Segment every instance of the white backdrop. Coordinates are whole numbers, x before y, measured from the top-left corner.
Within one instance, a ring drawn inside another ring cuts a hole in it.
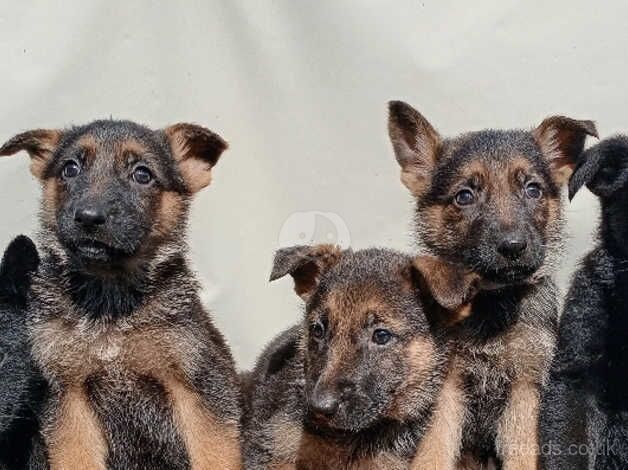
[[[198,1],[88,1],[44,2],[3,0],[0,12],[1,101],[0,140],[29,128],[66,126],[104,117],[129,118],[156,127],[179,121],[199,122],[222,134],[232,144],[214,172],[214,183],[195,201],[190,230],[192,258],[205,287],[204,298],[231,344],[241,367],[249,367],[264,343],[299,316],[301,307],[288,279],[268,285],[272,254],[280,243],[349,240],[356,249],[375,244],[410,250],[411,199],[401,184],[386,132],[386,101],[403,98],[422,111],[444,135],[488,127],[530,127],[552,112],[597,120],[602,137],[628,128],[625,93],[628,3],[619,0],[593,4],[589,1],[377,1],[352,0]],[[1,245],[18,233],[33,233],[39,194],[25,155],[0,160]],[[597,204],[590,194],[582,192],[568,209],[571,238],[560,279],[564,282],[575,263],[588,248],[597,217]]]

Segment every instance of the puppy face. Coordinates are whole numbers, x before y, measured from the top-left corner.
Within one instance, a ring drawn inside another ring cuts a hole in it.
[[[406,420],[425,411],[437,393],[446,359],[444,346],[436,342],[430,330],[434,317],[447,315],[444,308],[435,302],[431,289],[439,292],[441,303],[449,305],[453,316],[471,295],[474,280],[451,267],[448,281],[435,279],[436,266],[387,250],[341,251],[333,247],[324,245],[315,247],[298,247],[281,250],[276,257],[273,279],[289,273],[294,277],[296,290],[306,300],[305,333],[303,344],[305,363],[305,386],[309,420],[319,427],[354,432],[367,428],[385,420]]]
[[[402,180],[417,199],[417,221],[419,237],[433,252],[468,266],[490,281],[509,284],[524,281],[537,272],[546,262],[549,250],[559,251],[561,236],[561,186],[566,182],[583,147],[586,135],[596,135],[595,127],[591,121],[578,121],[562,117],[549,118],[533,131],[516,130],[508,131],[487,130],[465,134],[454,138],[443,139],[418,112],[405,103],[393,102],[390,106],[389,130],[397,158],[402,168]]]
[[[32,158],[31,172],[39,178],[43,185],[42,221],[44,228],[54,234],[75,265],[85,270],[125,268],[153,255],[156,247],[179,235],[185,221],[189,196],[209,183],[211,169],[227,145],[220,137],[205,129],[189,124],[179,124],[160,131],[153,131],[135,123],[124,121],[97,121],[88,125],[63,131],[32,131],[17,135],[0,148],[0,155],[10,155],[25,149]]]
[[[599,197],[601,201],[605,226],[615,240],[619,242],[618,246],[622,249],[628,237],[628,219],[626,215],[626,207],[628,207],[628,136],[617,136],[605,140],[583,152],[578,159],[578,163],[569,183],[569,195],[571,199],[585,183],[590,191]]]

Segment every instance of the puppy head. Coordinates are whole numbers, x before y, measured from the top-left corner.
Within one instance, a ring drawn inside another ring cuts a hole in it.
[[[30,283],[30,277],[37,268],[39,260],[35,245],[26,237],[18,237],[10,245],[5,252],[0,268],[0,424],[0,442],[4,433],[15,422],[23,418],[21,408],[24,404],[25,397],[28,392],[29,364],[27,333],[25,325],[25,299]]]
[[[605,140],[587,150],[580,155],[577,165],[569,182],[569,198],[573,198],[579,189],[584,185],[592,192],[600,198],[605,226],[610,230],[613,237],[622,248],[628,238],[628,217],[626,217],[626,207],[628,207],[628,136],[617,136]]]
[[[583,148],[586,135],[597,136],[594,123],[557,116],[548,118],[532,131],[518,130],[487,130],[469,133],[453,138],[442,138],[423,116],[404,102],[391,102],[389,106],[389,132],[395,153],[402,170],[402,181],[417,199],[418,234],[423,243],[435,253],[470,267],[490,281],[502,284],[525,282],[540,271],[541,266],[550,266],[560,252],[562,219],[561,210],[561,188],[567,181]]]
[[[402,421],[418,417],[428,409],[437,394],[447,358],[446,349],[431,333],[432,322],[445,317],[455,322],[466,314],[465,306],[476,290],[477,275],[466,273],[454,266],[430,257],[412,258],[389,250],[373,249],[354,252],[327,245],[312,246],[299,246],[280,250],[276,256],[271,280],[289,274],[293,277],[296,291],[306,302],[305,323],[303,345],[308,413],[310,421],[323,428],[355,432],[387,420]]]
[[[150,258],[159,246],[180,238],[184,229],[190,196],[209,184],[212,169],[227,146],[219,136],[204,128],[190,124],[178,124],[156,132],[129,121],[97,121],[87,125],[66,130],[33,130],[15,136],[0,148],[0,155],[12,155],[24,150],[31,156],[31,171],[40,181],[43,187],[42,222],[44,230],[57,240],[76,266],[86,270],[115,269]]]

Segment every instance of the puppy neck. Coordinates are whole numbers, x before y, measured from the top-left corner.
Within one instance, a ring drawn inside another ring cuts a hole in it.
[[[184,254],[184,248],[164,247],[148,262],[136,265],[131,269],[105,270],[87,270],[74,264],[59,245],[54,244],[47,246],[43,245],[42,277],[64,287],[64,295],[68,296],[78,312],[91,319],[113,320],[128,316],[144,304],[158,291],[167,290],[174,278],[190,278],[190,284],[194,284],[190,274]]]

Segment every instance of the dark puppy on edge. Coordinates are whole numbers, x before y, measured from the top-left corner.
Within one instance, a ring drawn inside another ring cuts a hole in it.
[[[40,224],[42,263],[33,281],[29,309],[33,356],[51,387],[41,426],[52,469],[143,469],[148,468],[193,469],[240,468],[239,426],[239,393],[233,360],[227,345],[202,306],[198,294],[199,286],[187,265],[185,235],[188,210],[192,196],[210,182],[211,171],[227,144],[211,131],[192,124],[177,124],[157,132],[130,121],[99,121],[65,130],[34,130],[17,135],[0,147],[0,156],[27,150],[31,158],[31,172],[40,180],[43,190]]]
[[[454,322],[465,313],[465,306],[476,290],[477,276],[431,257],[414,258],[390,250],[370,249],[353,252],[328,245],[283,248],[276,253],[271,281],[289,274],[293,277],[296,291],[305,301],[305,316],[301,323],[283,333],[266,348],[249,378],[250,386],[248,412],[243,425],[244,455],[246,469],[340,470],[345,469],[407,469],[415,453],[428,418],[438,401],[441,407],[448,407],[457,388],[445,380],[449,357],[449,342],[433,334],[433,325]],[[445,440],[422,452],[440,452],[456,439]]]
[[[574,275],[561,319],[558,345],[541,408],[541,434],[544,451],[542,455],[543,468],[551,470],[606,469],[628,469],[628,214],[628,137],[619,136],[602,141],[582,154],[569,184],[570,198],[585,184],[600,199],[602,216],[597,245],[582,261],[580,268]]]
[[[29,466],[36,467],[37,462],[28,463],[30,456],[36,452],[34,447],[40,448],[38,437],[38,416],[42,400],[43,384],[31,360],[26,324],[27,312],[26,302],[32,274],[36,271],[39,263],[39,257],[33,242],[24,235],[13,240],[6,250],[0,265],[0,469],[23,469]]]
[[[596,136],[595,123],[558,116],[547,118],[534,130],[486,130],[468,133],[452,138],[442,138],[421,114],[404,102],[391,102],[389,106],[389,133],[401,171],[401,179],[415,197],[418,237],[424,250],[469,268],[482,277],[483,290],[473,299],[469,317],[447,331],[457,344],[455,360],[450,373],[458,377],[464,392],[463,406],[447,410],[451,429],[457,429],[462,438],[452,454],[438,457],[417,455],[416,468],[452,469],[456,466],[476,468],[494,460],[505,469],[537,469],[539,447],[537,431],[540,388],[546,379],[553,353],[558,316],[558,291],[551,277],[560,257],[562,242],[562,206],[561,189],[568,179],[588,135]],[[425,440],[442,439],[438,432],[429,430]]]

